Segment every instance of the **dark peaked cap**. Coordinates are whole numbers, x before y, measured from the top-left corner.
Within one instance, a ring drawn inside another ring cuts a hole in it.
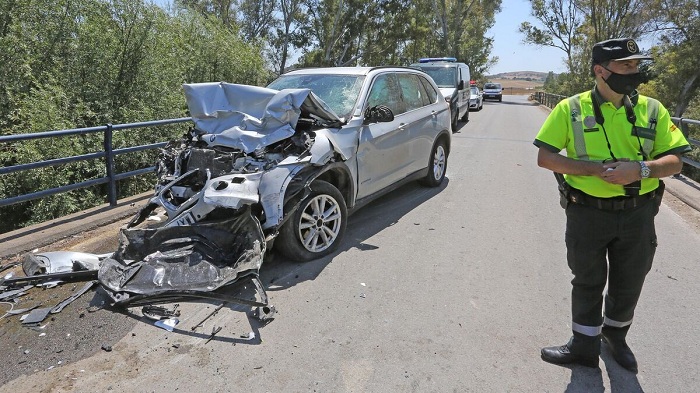
[[[592,53],[592,59],[594,64],[600,64],[606,61],[616,61],[636,59],[643,60],[653,60],[653,58],[645,55],[640,54],[639,48],[634,40],[627,38],[619,38],[617,39],[611,39],[597,43],[593,46]]]

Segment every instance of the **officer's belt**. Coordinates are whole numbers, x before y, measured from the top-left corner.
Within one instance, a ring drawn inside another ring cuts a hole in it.
[[[574,188],[571,188],[568,196],[568,200],[573,203],[597,208],[603,210],[608,210],[612,211],[632,209],[642,205],[646,202],[655,197],[657,190],[652,191],[638,196],[630,197],[625,196],[606,198],[600,198],[592,196]]]

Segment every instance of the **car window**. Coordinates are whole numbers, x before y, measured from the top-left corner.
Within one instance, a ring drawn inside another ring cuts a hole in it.
[[[406,111],[417,109],[425,105],[424,100],[425,92],[421,85],[420,81],[418,79],[417,75],[411,74],[397,74],[401,89],[403,100],[406,106]]]
[[[368,106],[371,107],[379,105],[384,105],[390,108],[395,115],[403,113],[406,111],[401,98],[401,89],[396,79],[394,74],[381,74],[375,78],[375,79],[368,97]]]
[[[455,87],[456,83],[456,67],[421,67],[421,70],[428,74],[434,80],[438,87]]]
[[[421,76],[417,76],[425,92],[425,98],[424,105],[428,105],[437,102],[438,97],[439,93],[427,79]]]
[[[486,89],[500,89],[501,87],[501,85],[500,84],[492,83],[488,83],[483,87]]]
[[[281,90],[289,88],[308,88],[321,98],[338,116],[346,118],[350,116],[357,101],[361,87],[365,77],[356,75],[303,74],[301,75],[282,75],[266,87],[277,90]]]

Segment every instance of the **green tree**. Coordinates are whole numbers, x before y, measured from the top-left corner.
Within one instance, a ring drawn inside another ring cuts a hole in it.
[[[665,0],[660,2],[661,10],[661,17],[656,28],[661,35],[659,44],[653,48],[653,56],[655,60],[652,65],[652,72],[657,76],[644,91],[652,95],[664,98],[664,103],[673,109],[673,115],[677,117],[685,116],[688,111],[696,118],[700,117],[700,104],[697,93],[700,89],[700,34],[700,0]]]

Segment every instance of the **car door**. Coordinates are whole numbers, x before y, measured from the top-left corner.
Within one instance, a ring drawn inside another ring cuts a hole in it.
[[[362,126],[358,145],[357,162],[358,183],[357,198],[362,198],[370,195],[394,183],[405,176],[408,152],[407,140],[411,137],[407,130],[408,126],[406,116],[404,116],[405,108],[396,74],[387,72],[377,75],[374,79],[367,97],[367,102],[364,108],[380,105],[385,105],[391,109],[395,118],[392,122],[373,123]]]
[[[467,112],[469,108],[470,90],[470,73],[468,67],[461,65],[459,67],[459,76],[458,87],[462,87],[459,91],[460,96],[459,103],[460,110],[459,112],[460,118]]]
[[[430,106],[437,101],[437,94],[427,80],[422,80],[419,75],[411,73],[402,73],[397,75],[401,89],[402,97],[406,107],[406,112],[403,116],[403,121],[407,126],[407,134],[404,140],[408,147],[406,158],[406,166],[401,169],[402,178],[426,167],[428,162],[433,142],[440,130],[438,121],[439,109]],[[426,85],[433,91],[428,91]]]

